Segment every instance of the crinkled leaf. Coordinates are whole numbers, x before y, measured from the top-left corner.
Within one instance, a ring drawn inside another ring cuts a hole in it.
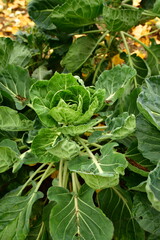
[[[113,233],[113,226],[111,221],[103,214],[101,210],[94,206],[93,199],[92,201],[93,190],[92,190],[84,185],[81,189],[78,195],[72,194],[66,189],[59,187],[51,187],[48,192],[48,198],[52,201],[56,201],[57,203],[51,211],[50,220],[50,232],[52,237],[56,240],[65,239],[65,240],[76,239],[83,239],[85,240],[92,239],[111,240]]]
[[[146,190],[148,197],[148,198],[150,201],[152,205],[156,210],[160,211],[160,160],[159,163],[158,163],[156,168],[152,171],[150,172],[148,177],[146,186]]]
[[[135,240],[139,239],[143,240],[145,239],[144,232],[139,226],[137,222],[133,219],[131,210],[132,208],[132,202],[129,193],[128,193],[119,187],[112,187],[114,188],[110,188],[100,191],[98,194],[98,202],[100,206],[100,207],[109,219],[113,222],[115,231],[114,230],[114,235],[115,239],[131,240]]]
[[[148,232],[149,232],[157,236],[157,240],[159,236],[160,238],[160,227],[159,229],[160,223],[160,212],[159,212],[153,208],[147,198],[145,193],[139,193],[134,196],[133,209],[132,208],[133,215],[136,221],[137,221],[141,228]]]
[[[63,31],[68,32],[73,31],[81,27],[88,25],[93,24],[95,20],[95,18],[101,14],[103,5],[103,1],[101,0],[89,0],[87,1],[83,0],[79,0],[53,1],[49,1],[35,0],[30,2],[28,9],[30,16],[36,23],[36,24],[45,29],[50,30],[55,29],[55,26],[59,29]]]
[[[79,156],[69,162],[69,169],[74,172],[77,172],[81,177],[85,179],[85,181],[91,188],[96,189],[100,189],[114,186],[118,184],[119,180],[119,176],[120,174],[124,175],[124,170],[127,166],[127,162],[123,154],[119,153],[115,151],[114,147],[118,146],[118,144],[114,142],[113,143],[109,143],[103,146],[100,151],[101,155],[100,156],[96,156],[92,155],[92,157],[88,158],[88,156]]]
[[[139,21],[142,13],[140,10],[123,9],[117,8],[118,9],[110,8],[107,6],[106,5],[103,9],[103,16],[106,24],[109,31],[117,32],[122,31],[126,31],[130,29],[132,27],[138,24]]]
[[[90,37],[86,36],[87,37],[82,37],[75,40],[69,49],[69,50],[61,62],[62,66],[63,66],[70,72],[74,72],[80,68],[87,60],[95,49],[97,45],[97,41],[94,39]]]
[[[137,104],[139,111],[143,114],[145,118],[149,121],[160,130],[160,87],[159,83],[160,79],[160,76],[153,76],[146,80],[146,87],[145,85],[137,100]]]
[[[25,131],[29,130],[33,128],[33,122],[27,119],[24,115],[20,114],[18,114],[18,112],[8,107],[2,106],[0,108],[0,129],[4,131]]]
[[[71,140],[67,138],[65,138],[57,142],[55,146],[49,147],[47,148],[48,152],[61,159],[65,159],[68,160],[69,158],[69,160],[74,157],[78,155],[80,151],[80,148],[78,144],[76,144],[76,142]]]
[[[149,159],[153,164],[157,164],[160,159],[160,150],[159,152],[160,146],[160,131],[158,131],[156,127],[155,127],[147,121],[144,117],[140,116],[137,119],[137,129],[136,134],[138,141],[138,148],[145,158]]]
[[[125,90],[125,88],[127,84],[136,74],[136,71],[130,67],[126,65],[121,65],[123,66],[118,65],[117,66],[110,70],[105,70],[99,77],[95,85],[97,90],[98,89],[100,88],[106,90],[106,103],[109,103],[107,104],[112,105],[116,100],[122,96]]]
[[[50,153],[49,149],[54,148],[54,146],[59,137],[61,133],[58,132],[51,128],[44,128],[40,130],[38,134],[34,139],[32,143],[31,150],[32,148],[33,153],[34,153],[40,158],[39,161],[42,162],[50,162],[59,161],[59,158]]]
[[[29,101],[29,88],[31,83],[31,79],[29,76],[28,71],[24,69],[19,66],[13,65],[8,65],[5,69],[0,72],[0,89],[2,90],[11,96],[14,101],[15,101],[16,107],[19,110],[23,109]]]
[[[42,80],[43,81],[38,81],[34,84],[32,86],[30,90],[30,95],[34,109],[45,126],[50,127],[54,127],[56,124],[55,120],[51,117],[50,113],[50,107],[51,101],[55,93],[61,90],[65,90],[70,87],[75,86],[79,86],[79,85],[76,79],[70,74],[60,74],[56,72],[52,78],[48,81]]]
[[[13,64],[24,67],[28,64],[31,58],[31,55],[29,50],[26,46],[19,43],[15,41],[13,41],[9,38],[2,38],[1,36],[0,41],[0,70],[1,70],[9,64]]]
[[[3,240],[25,240],[29,232],[30,224],[30,219],[32,208],[33,205],[36,200],[43,197],[43,194],[40,192],[32,192],[30,195],[26,196],[17,196],[15,191],[15,194],[11,192],[11,195],[10,193],[3,197],[0,201],[0,223],[1,221],[0,228],[0,239]]]
[[[54,107],[50,110],[50,114],[54,119],[56,121],[59,123],[64,124],[66,125],[75,123],[82,115],[82,104],[80,101],[78,105],[75,102],[74,106],[73,104],[74,108],[70,107],[70,104],[68,104],[62,99],[60,99],[60,100],[56,107]]]
[[[127,112],[124,112],[117,117],[113,118],[108,125],[107,129],[106,129],[103,131],[97,131],[92,134],[89,138],[89,142],[99,142],[108,139],[121,139],[126,137],[135,131],[136,125],[135,117],[132,113],[130,116]],[[106,119],[106,123],[107,125],[107,121]]]

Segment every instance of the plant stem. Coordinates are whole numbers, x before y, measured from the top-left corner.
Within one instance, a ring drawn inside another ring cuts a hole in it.
[[[127,51],[129,63],[132,68],[134,68],[133,63],[131,56],[131,55],[127,42],[125,38],[124,33],[123,31],[120,31],[121,36],[124,44]],[[137,88],[137,84],[136,77],[132,78],[134,79],[134,83],[136,89]]]
[[[77,139],[81,144],[84,148],[88,154],[89,156],[92,160],[96,166],[99,172],[99,173],[103,173],[103,171],[101,167],[96,158],[88,147],[81,139],[80,137],[77,137]]]
[[[63,174],[63,166],[64,160],[60,160],[59,167],[59,186],[62,187],[63,187],[63,176],[62,178]]]
[[[68,175],[68,161],[66,161],[64,162],[63,173],[63,177],[62,184],[65,189],[67,186],[69,173]]]
[[[99,144],[95,143],[88,143],[88,141],[85,139],[83,139],[81,138],[82,141],[86,142],[87,145],[87,143],[89,144],[88,145],[97,147],[99,149],[103,147]]]
[[[152,55],[155,60],[156,64],[159,64],[157,58],[153,52],[152,52],[148,46],[147,46],[142,42],[136,38],[129,34],[125,32],[123,32],[123,34],[137,42],[148,52]]]
[[[94,85],[96,81],[97,76],[101,66],[106,57],[105,54],[102,59],[100,61],[95,71],[93,78],[92,84]]]
[[[78,180],[77,175],[76,173],[71,173],[72,181],[73,192],[77,194],[81,186]]]
[[[98,127],[93,127],[94,130],[100,130],[107,129],[109,127],[107,126],[100,126]]]
[[[20,191],[18,192],[17,196],[21,195],[22,191],[26,188],[27,184],[28,186],[29,184],[34,177],[38,174],[43,167],[47,165],[46,163],[45,163],[41,165],[30,177],[27,181],[22,187]]]
[[[54,164],[55,163],[50,163],[48,167],[42,176],[42,177],[38,183],[36,187],[34,192],[37,192],[41,185],[44,180],[48,174],[48,173]]]

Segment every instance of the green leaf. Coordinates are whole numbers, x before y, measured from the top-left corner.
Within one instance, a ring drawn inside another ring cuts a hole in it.
[[[54,127],[56,124],[55,120],[51,117],[50,112],[50,107],[51,101],[55,93],[61,90],[65,90],[70,87],[75,86],[79,86],[79,85],[76,78],[75,78],[70,74],[60,74],[56,72],[52,78],[48,81],[44,80],[40,81],[38,81],[34,84],[32,86],[30,90],[30,97],[33,103],[32,102],[33,106],[34,109],[45,126],[50,127]]]
[[[144,86],[142,91],[139,95],[138,99],[137,100],[137,104],[139,111],[143,114],[145,118],[149,121],[160,130],[160,87],[159,83],[160,79],[160,75],[158,76],[153,76],[146,80],[146,86]]]
[[[159,229],[160,223],[160,212],[156,211],[151,205],[146,196],[146,194],[140,193],[139,193],[134,196],[133,209],[132,208],[133,215],[135,219],[138,223],[142,229],[157,236],[157,240],[159,236],[160,238],[160,227]]]
[[[56,145],[49,148],[49,147],[47,148],[48,152],[61,159],[64,159],[69,160],[76,156],[80,153],[80,148],[78,144],[76,144],[76,142],[71,140],[67,138],[60,140],[56,143]]]
[[[0,129],[4,131],[24,131],[31,130],[33,127],[33,122],[27,119],[24,115],[20,114],[18,114],[18,112],[8,107],[2,106],[0,106]]]
[[[159,75],[160,69],[160,62],[159,64],[160,58],[160,53],[159,55],[160,49],[160,44],[155,44],[157,43],[152,42],[151,46],[148,47],[148,51],[146,48],[148,55],[146,61],[151,71],[151,75],[153,76],[154,75]]]
[[[137,73],[136,77],[137,81],[138,84],[142,84],[145,78],[149,76],[150,74],[150,69],[146,61],[135,54],[134,54],[132,55],[131,56],[131,60],[132,58],[134,68],[135,68]]]
[[[135,88],[137,89],[133,89],[133,90],[129,95],[125,96],[124,100],[123,101],[123,110],[124,112],[128,112],[130,114],[134,114],[136,117],[139,113],[139,111],[137,107],[137,100],[138,96],[141,91],[141,88]]]
[[[58,132],[51,128],[42,128],[39,132],[37,136],[34,139],[32,143],[31,148],[33,152],[34,153],[39,157],[39,161],[42,162],[50,162],[59,161],[59,158],[50,153],[49,149],[53,147],[58,139],[61,133]]]
[[[103,2],[102,0],[87,0],[89,1],[81,0],[77,0],[55,1],[51,1],[34,0],[29,3],[28,7],[28,11],[30,15],[31,18],[35,21],[37,25],[48,30],[52,30],[55,29],[55,26],[62,31],[67,32],[73,31],[84,26],[92,24],[95,22],[95,18],[99,16],[102,12]]]
[[[17,160],[17,154],[12,150],[11,149],[11,148],[3,146],[0,145],[0,173],[7,171],[7,170],[13,166],[13,165]]]
[[[138,24],[139,21],[142,13],[140,10],[122,9],[118,8],[120,9],[109,8],[108,6],[105,6],[103,9],[103,16],[108,30],[113,32],[126,31],[130,29],[132,27]]]
[[[94,142],[98,142],[103,141],[107,139],[114,139],[112,140],[118,139],[122,139],[126,137],[135,131],[136,125],[135,117],[132,113],[130,116],[127,112],[125,112],[112,119],[111,120],[108,124],[108,126],[106,130],[102,131],[96,131],[89,137],[89,141],[90,143]],[[106,119],[106,123],[107,125],[107,121]]]
[[[52,73],[52,70],[48,70],[46,66],[44,65],[40,65],[39,67],[34,70],[32,74],[32,78],[34,78],[40,80],[48,79],[48,77],[50,77]]]
[[[114,143],[109,143],[104,145],[100,150],[101,154],[100,156],[96,156],[92,155],[89,159],[88,156],[80,156],[74,159],[69,162],[69,168],[70,170],[79,174],[91,188],[96,189],[101,189],[110,187],[118,185],[119,179],[119,174],[124,175],[124,170],[127,166],[127,162],[125,158],[122,153],[115,152],[114,148],[118,145],[117,143],[113,142]]]
[[[2,38],[1,36],[0,41],[0,70],[2,70],[9,64],[14,64],[19,66],[24,67],[28,64],[31,58],[31,55],[29,50],[26,46],[19,43],[15,41],[13,41],[9,38]]]
[[[88,131],[92,130],[92,127],[98,124],[101,119],[97,118],[95,119],[93,119],[88,123],[76,126],[72,125],[62,127],[58,128],[58,131],[64,134],[64,135],[68,135],[73,136],[80,135]]]
[[[41,192],[36,192],[38,193],[32,192],[30,195],[26,196],[17,196],[16,192],[12,192],[4,196],[0,201],[0,223],[1,221],[0,228],[0,239],[3,240],[25,240],[29,232],[30,222],[30,217],[32,209],[32,207],[35,201],[44,196]]]
[[[160,158],[160,150],[159,152],[160,146],[160,133],[157,129],[156,127],[155,127],[151,124],[144,118],[141,116],[140,115],[137,119],[137,129],[136,134],[138,141],[138,148],[145,158],[149,159],[153,164],[157,164]]]
[[[5,69],[0,72],[0,89],[10,95],[15,102],[16,106],[17,109],[20,110],[24,108],[29,101],[29,90],[31,82],[31,78],[29,76],[28,71],[18,66],[14,65],[8,65]]]
[[[63,66],[70,72],[74,72],[78,70],[87,60],[95,49],[97,45],[97,41],[94,39],[90,37],[86,36],[87,37],[82,37],[75,40],[69,49],[69,50],[61,62],[62,66]]]
[[[148,198],[150,201],[152,205],[156,210],[160,211],[160,176],[159,178],[160,174],[160,160],[159,163],[158,163],[156,168],[152,171],[150,172],[147,180],[146,189],[147,194]]]
[[[125,154],[126,157],[129,163],[128,166],[129,169],[134,172],[143,176],[147,177],[149,173],[149,171],[153,169],[155,166],[147,159],[143,157],[143,156],[138,149],[138,142],[136,141],[134,142],[133,142],[127,150]]]
[[[115,231],[114,232],[114,238],[118,240],[122,239],[125,240],[135,240],[139,239],[143,240],[145,239],[144,232],[139,226],[137,222],[133,219],[132,214],[132,202],[129,193],[125,191],[119,187],[112,187],[114,188],[110,188],[100,191],[98,194],[98,202],[100,206],[100,207],[109,219],[113,222]]]
[[[84,185],[81,189],[78,195],[72,194],[66,189],[59,187],[51,187],[48,192],[48,196],[51,201],[55,201],[58,203],[53,208],[51,212],[50,219],[50,232],[52,237],[56,240],[65,239],[65,240],[76,239],[83,239],[85,240],[92,239],[111,240],[113,235],[113,226],[111,221],[103,214],[101,210],[94,206],[92,198],[93,192],[94,191]]]
[[[3,147],[1,146],[8,147],[18,155],[20,154],[20,151],[19,150],[16,142],[9,139],[4,139],[4,140],[0,142],[0,146]]]
[[[106,91],[106,104],[107,102],[110,106],[111,105],[118,99],[122,96],[124,92],[127,85],[134,76],[136,76],[136,71],[128,66],[126,65],[121,65],[123,66],[118,65],[117,66],[110,70],[105,70],[99,77],[95,85],[97,90],[99,88],[107,90]]]
[[[155,4],[154,2],[153,10],[151,10],[155,13],[160,14],[160,0],[156,0]]]

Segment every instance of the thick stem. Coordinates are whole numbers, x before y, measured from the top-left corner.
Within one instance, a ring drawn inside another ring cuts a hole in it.
[[[79,141],[86,151],[91,159],[92,159],[93,162],[96,166],[99,172],[99,173],[103,173],[103,171],[101,167],[96,158],[88,147],[81,139],[80,137],[77,137],[78,142]]]
[[[131,54],[126,40],[124,34],[125,33],[121,31],[120,33],[124,44],[127,51],[129,63],[132,68],[134,68],[133,63],[131,56]],[[137,84],[136,77],[134,77],[134,82],[135,88],[137,88]]]

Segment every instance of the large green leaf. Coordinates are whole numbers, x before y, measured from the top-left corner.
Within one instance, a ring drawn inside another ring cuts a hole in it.
[[[93,192],[89,187],[83,186],[80,191],[78,195],[72,194],[66,189],[59,187],[51,187],[48,192],[48,196],[51,201],[55,201],[58,203],[53,208],[51,212],[50,219],[50,232],[54,240],[58,240],[62,239],[67,240],[75,239],[92,240],[99,240],[97,239],[106,240],[111,240],[113,235],[113,227],[112,223],[102,212],[102,211],[94,206],[92,198]]]
[[[156,211],[151,205],[147,198],[145,193],[139,193],[134,196],[133,209],[132,208],[133,215],[136,221],[139,223],[140,227],[146,231],[151,233],[157,236],[157,240],[159,239],[160,235],[160,227],[159,229],[160,223],[160,212]]]
[[[150,172],[148,177],[146,186],[146,190],[148,197],[148,198],[150,201],[152,205],[156,210],[160,211],[160,160],[159,163],[158,163],[156,168],[152,171]]]
[[[27,119],[24,115],[20,114],[18,114],[18,112],[8,107],[2,106],[0,106],[0,129],[4,131],[22,131],[31,130],[33,127],[33,122]]]
[[[32,208],[33,205],[36,200],[44,196],[41,192],[31,192],[30,195],[26,196],[17,196],[17,190],[16,193],[12,192],[3,197],[0,201],[0,239],[3,240],[25,240],[28,234],[30,225],[30,219]]]
[[[29,3],[28,10],[31,18],[35,21],[37,25],[48,30],[52,30],[56,27],[61,30],[66,32],[73,31],[81,27],[92,24],[95,22],[95,18],[99,16],[101,14],[103,6],[103,1],[101,0],[90,0],[86,1],[84,0],[80,0],[50,1],[34,0]]]
[[[160,79],[160,75],[158,76],[153,76],[146,80],[146,86],[144,86],[142,91],[139,96],[137,100],[137,104],[139,111],[143,114],[145,118],[149,121],[160,130],[160,87],[159,83]]]
[[[149,159],[152,163],[156,164],[159,162],[160,158],[160,150],[159,152],[160,146],[160,131],[158,131],[156,127],[155,127],[151,124],[144,118],[141,116],[140,115],[137,119],[137,129],[136,134],[138,141],[138,148],[145,158]]]
[[[90,37],[86,36],[87,37],[82,37],[75,40],[75,41],[71,46],[65,57],[63,58],[61,62],[62,66],[66,66],[64,67],[70,72],[74,72],[80,68],[87,60],[95,49],[97,45],[97,41],[94,39]]]
[[[110,70],[105,70],[99,77],[95,85],[97,90],[98,89],[101,88],[106,90],[106,102],[110,105],[112,105],[116,100],[122,96],[124,92],[127,85],[134,76],[136,76],[136,71],[130,67],[126,65],[121,65],[123,66],[117,65],[117,66]]]
[[[13,64],[18,65],[24,67],[28,64],[31,58],[31,55],[29,50],[26,46],[19,43],[15,41],[13,41],[9,38],[0,38],[0,70],[1,70],[6,66],[9,64]]]
[[[19,110],[23,109],[29,101],[29,88],[31,83],[31,79],[29,76],[28,71],[18,66],[14,65],[8,65],[5,69],[0,72],[0,89],[2,90],[11,96],[14,101],[15,101],[16,107]]]
[[[91,188],[96,189],[101,189],[109,187],[115,186],[118,184],[119,180],[119,176],[120,174],[124,175],[124,170],[127,166],[127,162],[123,154],[119,153],[115,151],[114,147],[118,145],[117,143],[108,143],[102,147],[100,151],[102,155],[98,156],[90,155],[90,159],[88,156],[80,156],[74,159],[69,162],[69,169],[74,172],[77,172],[85,181]]]
[[[110,8],[107,6],[105,6],[103,11],[103,15],[105,22],[107,26],[107,29],[114,32],[125,31],[129,30],[132,27],[138,24],[139,21],[141,16],[141,11],[137,10],[125,9],[118,9]]]
[[[143,240],[145,239],[144,232],[139,226],[132,216],[132,202],[129,193],[128,193],[119,187],[112,187],[114,188],[110,188],[100,191],[98,194],[98,202],[100,206],[100,207],[109,219],[113,222],[115,231],[114,230],[114,235],[115,239],[120,240],[135,240],[139,239]]]

